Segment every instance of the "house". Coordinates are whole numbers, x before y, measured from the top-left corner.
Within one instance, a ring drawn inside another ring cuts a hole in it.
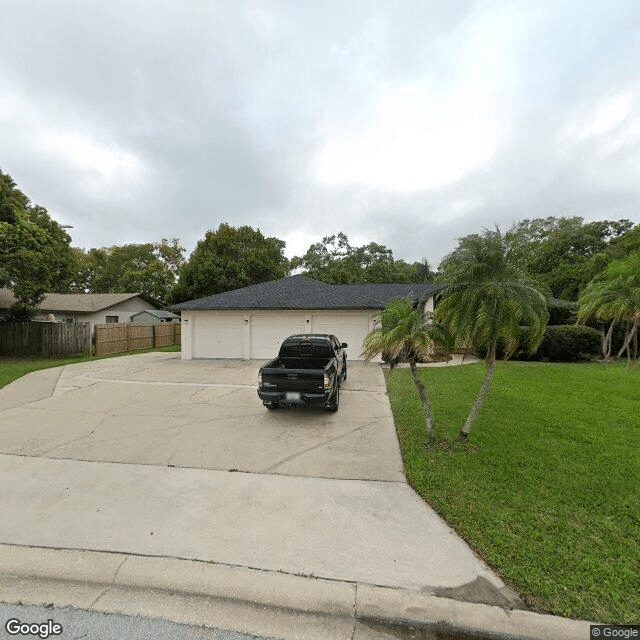
[[[149,309],[147,310],[141,311],[132,315],[130,321],[135,324],[152,323],[164,323],[179,322],[181,317],[169,311],[161,309]]]
[[[49,321],[75,323],[80,322],[89,322],[91,326],[91,334],[95,324],[114,323],[127,323],[131,321],[131,316],[141,311],[161,309],[162,305],[151,297],[143,293],[72,293],[68,294],[48,293],[40,305],[40,314],[33,320],[40,321]],[[0,316],[8,316],[10,307],[15,303],[15,297],[9,289],[0,289]]]
[[[433,296],[445,286],[425,283],[401,284],[352,284],[328,285],[302,275],[296,275],[173,305],[172,310],[181,310],[182,326],[182,358],[225,358],[266,359],[275,356],[284,337],[299,333],[326,333],[335,335],[350,346],[348,351],[350,359],[359,359],[364,338],[374,325],[374,316],[394,298],[410,295],[424,304],[425,312],[433,311]]]

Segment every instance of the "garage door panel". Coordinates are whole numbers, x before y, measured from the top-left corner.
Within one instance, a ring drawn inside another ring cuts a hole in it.
[[[349,359],[356,360],[361,359],[360,354],[362,350],[363,342],[369,330],[369,320],[368,315],[341,315],[331,316],[317,315],[312,317],[312,331],[315,333],[325,333],[335,335],[340,342],[345,342],[349,345],[347,350]]]
[[[289,315],[278,314],[265,316],[251,316],[251,359],[262,359],[273,358],[278,354],[281,343],[287,337],[294,334],[304,333],[305,319],[304,315]]]
[[[193,345],[193,358],[242,358],[243,330],[242,318],[235,316],[230,317],[211,315],[202,315],[195,319],[197,337]]]

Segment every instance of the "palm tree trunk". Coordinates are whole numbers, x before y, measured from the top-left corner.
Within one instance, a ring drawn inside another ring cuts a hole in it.
[[[631,327],[631,321],[627,325],[627,332],[622,346],[620,350],[617,355],[617,358],[620,358],[626,349],[628,360],[630,357],[630,352],[629,345],[631,340],[637,329],[637,321]]]
[[[494,340],[490,347],[487,359],[487,364],[485,377],[480,390],[474,402],[471,410],[464,426],[460,432],[459,437],[463,441],[467,439],[471,428],[476,421],[480,411],[486,399],[493,375],[494,371],[497,344],[497,340]]]
[[[613,319],[607,332],[603,337],[602,352],[603,356],[603,360],[606,362],[610,357],[611,347],[612,333],[615,322]]]
[[[432,446],[435,442],[436,437],[435,432],[435,422],[433,414],[424,385],[420,379],[415,362],[415,360],[410,360],[410,368],[423,408],[428,435],[429,443]]]

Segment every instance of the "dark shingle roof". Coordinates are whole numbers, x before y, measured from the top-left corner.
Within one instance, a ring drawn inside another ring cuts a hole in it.
[[[145,313],[153,316],[159,318],[178,318],[178,316],[170,311],[158,309],[148,309],[136,313],[131,316],[132,318]]]
[[[174,305],[170,308],[177,310],[236,309],[383,309],[391,299],[411,294],[416,298],[432,295],[445,287],[426,283],[400,284],[354,284],[328,285],[302,275],[294,275],[288,277],[189,301]]]

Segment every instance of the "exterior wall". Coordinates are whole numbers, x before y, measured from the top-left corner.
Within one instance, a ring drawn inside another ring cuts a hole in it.
[[[195,328],[194,312],[192,311],[183,310],[181,313],[182,326],[181,333],[181,359],[192,359],[192,334]]]
[[[130,322],[131,316],[136,313],[149,309],[154,309],[158,308],[137,296],[135,297],[94,313],[78,312],[67,312],[61,311],[53,313],[57,322],[89,322],[92,337],[95,324],[106,324],[106,316],[118,316],[118,322]],[[46,320],[48,315],[53,312],[42,312],[35,320]]]
[[[425,313],[432,313],[434,310],[434,297],[432,294],[427,300],[425,304]]]
[[[245,310],[191,310],[182,312],[182,341],[181,358],[186,359],[212,357],[251,359],[267,359],[275,356],[282,339],[294,333],[310,333],[314,332],[333,333],[341,340],[349,343],[348,352],[350,359],[360,360],[361,344],[354,344],[353,339],[360,341],[374,325],[374,316],[378,310]],[[336,332],[342,327],[351,336],[346,338]],[[327,329],[319,332],[320,327]]]

